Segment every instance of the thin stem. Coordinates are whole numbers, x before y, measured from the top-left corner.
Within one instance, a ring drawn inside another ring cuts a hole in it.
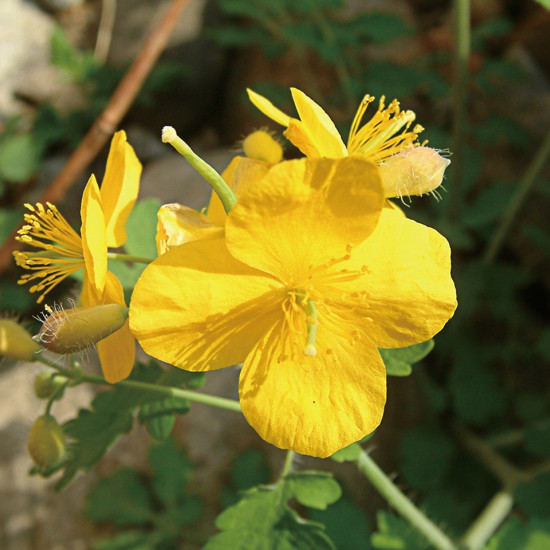
[[[470,527],[460,541],[461,547],[468,550],[480,550],[485,547],[487,542],[506,518],[512,509],[513,505],[513,497],[509,491],[504,490],[496,493],[484,510]]]
[[[289,449],[286,453],[285,459],[280,475],[280,479],[284,478],[291,470],[292,468],[292,464],[295,456],[295,452]]]
[[[451,144],[453,155],[452,169],[450,173],[450,190],[445,212],[452,218],[460,209],[461,193],[460,187],[462,180],[464,157],[464,143],[466,132],[469,74],[470,42],[470,0],[454,0],[455,35],[456,35],[454,70],[453,109],[452,117],[453,121]]]
[[[220,199],[227,214],[232,209],[236,202],[236,198],[233,192],[227,184],[214,168],[193,152],[191,148],[178,136],[175,129],[169,126],[165,126],[162,132],[162,142],[171,144],[178,153],[180,153],[186,160],[206,181],[209,184]]]
[[[96,62],[102,65],[106,62],[110,48],[116,16],[117,0],[102,0],[101,14],[94,53],[94,58]]]
[[[545,137],[523,177],[519,183],[515,192],[509,203],[499,226],[493,234],[486,248],[483,258],[486,263],[492,263],[498,255],[501,249],[507,235],[519,211],[550,156],[550,130]]]
[[[439,550],[455,550],[458,548],[447,535],[419,509],[413,504],[410,500],[392,481],[370,457],[367,453],[363,451],[358,458],[357,463],[359,470],[365,475],[378,491],[399,514],[405,519],[430,542],[433,546]]]
[[[119,261],[138,263],[143,263],[150,264],[154,259],[119,253],[108,252],[107,255],[108,259]]]
[[[126,379],[113,384],[107,382],[104,378],[87,374],[81,370],[72,370],[53,363],[41,357],[40,361],[46,365],[56,370],[68,378],[74,379],[78,381],[104,385],[118,386],[143,390],[163,395],[184,399],[235,412],[241,412],[241,408],[239,402],[234,400],[205,394],[191,390],[187,390],[170,386],[165,386]]]

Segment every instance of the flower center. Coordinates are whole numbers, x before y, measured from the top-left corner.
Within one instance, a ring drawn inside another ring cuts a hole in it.
[[[14,255],[17,265],[34,272],[22,275],[17,284],[25,284],[31,281],[37,281],[34,285],[30,287],[30,293],[41,292],[37,302],[42,302],[45,295],[64,279],[84,266],[82,242],[81,238],[59,212],[55,206],[50,203],[46,203],[47,208],[38,202],[35,207],[29,204],[24,205],[31,213],[25,214],[24,218],[27,223],[19,230],[16,240],[43,250],[35,253],[15,251]]]
[[[374,100],[374,96],[366,95],[363,99],[353,121],[349,135],[347,148],[350,155],[355,153],[366,156],[378,163],[406,148],[417,146],[416,139],[423,130],[422,126],[417,124],[410,132],[409,128],[415,118],[415,112],[408,110],[402,112],[398,101],[394,99],[386,109],[384,96],[381,97],[378,109],[374,115],[367,123],[360,127],[361,122],[368,107]]]

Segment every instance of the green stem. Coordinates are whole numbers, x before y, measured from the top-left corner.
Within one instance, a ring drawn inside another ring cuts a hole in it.
[[[509,491],[504,490],[494,495],[494,496],[486,507],[467,531],[460,541],[461,547],[468,550],[480,550],[485,547],[488,541],[509,514],[513,506],[513,497]]]
[[[126,379],[113,384],[107,382],[104,378],[87,374],[81,370],[73,370],[59,366],[44,359],[40,359],[41,362],[56,370],[68,378],[74,379],[78,381],[104,385],[118,386],[143,390],[163,395],[184,399],[235,412],[241,412],[241,408],[239,402],[234,400],[210,395],[190,390],[183,389],[170,386],[164,386],[143,382]]]
[[[419,509],[413,504],[410,500],[392,481],[370,457],[367,453],[363,451],[357,461],[358,468],[365,475],[378,491],[399,514],[405,519],[430,542],[433,546],[439,550],[455,550],[458,548],[447,535]]]
[[[498,255],[508,233],[523,203],[528,195],[550,156],[550,130],[545,137],[523,177],[519,183],[515,192],[509,203],[499,226],[493,234],[484,254],[483,258],[486,263],[492,263]]]
[[[291,471],[292,467],[293,460],[295,455],[295,452],[289,449],[286,453],[285,460],[279,478],[282,479]]]
[[[450,173],[450,187],[446,210],[449,217],[453,217],[460,209],[462,176],[464,160],[464,143],[466,132],[469,74],[470,42],[470,0],[454,0],[455,32],[456,36],[454,70],[453,109],[452,118],[453,122],[452,129],[451,145],[453,156],[452,169]]]
[[[233,192],[227,184],[214,168],[193,152],[191,148],[178,136],[174,128],[167,126],[162,130],[162,141],[169,144],[186,159],[189,164],[204,178],[221,200],[226,213],[230,212],[236,202],[236,198]]]
[[[108,259],[119,261],[138,263],[144,263],[148,264],[152,262],[153,259],[126,254],[120,253],[108,252],[107,255]]]

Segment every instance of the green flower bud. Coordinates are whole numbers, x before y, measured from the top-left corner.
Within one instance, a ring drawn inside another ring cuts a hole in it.
[[[65,442],[63,430],[54,417],[48,414],[46,414],[37,418],[33,424],[28,437],[27,446],[30,455],[33,461],[39,466],[43,468],[50,468],[56,465],[61,459],[65,452]]]
[[[34,394],[40,399],[49,399],[66,383],[67,379],[65,377],[50,371],[41,371],[34,379]],[[56,397],[57,400],[62,397],[62,391]]]
[[[34,361],[36,358],[35,354],[42,349],[40,345],[35,342],[27,331],[15,321],[7,319],[0,319],[0,356],[4,356],[13,359],[23,361]]]
[[[45,348],[59,354],[69,354],[78,352],[93,345],[123,327],[128,317],[128,308],[118,304],[108,304],[90,307],[53,310],[47,306],[48,316],[44,317],[43,325],[35,339]]]

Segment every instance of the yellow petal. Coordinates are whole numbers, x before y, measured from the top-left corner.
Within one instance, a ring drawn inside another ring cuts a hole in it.
[[[285,127],[289,125],[290,117],[274,106],[269,100],[253,91],[251,89],[247,89],[247,91],[250,101],[264,114],[279,124]]]
[[[356,280],[345,283],[339,283],[335,289],[334,300],[342,300],[341,289],[353,293],[348,299],[347,306],[355,307],[353,315],[358,315],[356,322],[368,323],[367,333],[378,348],[402,347],[426,341],[440,331],[453,314],[457,304],[455,288],[450,273],[450,249],[447,240],[436,231],[406,218],[396,211],[385,208],[372,235],[351,252],[351,259],[345,267],[359,270],[364,266],[366,272]]]
[[[318,152],[319,156],[330,158],[340,158],[348,155],[347,149],[340,135],[333,122],[327,114],[321,107],[305,94],[296,88],[291,88],[292,96],[301,121],[301,129],[303,134]],[[298,144],[291,139],[292,134],[286,132],[285,135],[308,156]]]
[[[359,243],[369,235],[375,227],[384,202],[377,169],[374,165],[363,159],[346,157],[341,159],[305,159],[283,162],[273,166],[264,178],[256,184],[247,187],[230,213],[226,225],[226,236],[228,249],[234,256],[246,264],[272,274],[287,284],[299,284],[312,268],[346,255],[347,246]]]
[[[435,150],[427,147],[420,146],[407,149],[390,157],[379,166],[382,182],[386,197],[398,197],[427,194],[435,190],[442,182],[445,169],[450,164],[450,160],[443,157]]]
[[[245,362],[241,375],[239,389],[241,406],[246,419],[265,440],[280,448],[294,450],[301,454],[325,457],[354,442],[371,432],[379,425],[384,409],[386,395],[386,379],[385,368],[376,347],[366,338],[358,339],[351,348],[347,339],[336,336],[337,330],[327,319],[320,319],[317,337],[317,355],[312,357],[301,354],[291,359],[281,357],[283,326],[280,322],[259,342]]]
[[[141,171],[142,167],[133,149],[126,140],[126,135],[124,131],[119,131],[113,137],[107,162],[105,174],[101,187],[101,198],[105,216],[107,245],[114,248],[122,246],[126,241],[127,237],[125,229],[125,224],[138,196]]]
[[[83,193],[81,208],[81,218],[82,222],[81,231],[82,242],[86,273],[90,283],[97,293],[101,294],[104,289],[107,271],[107,246],[105,230],[105,221],[102,206],[100,193],[95,176],[91,175]]]
[[[130,306],[130,327],[143,348],[147,353],[161,360],[189,370],[198,371],[218,369],[242,362],[254,344],[274,321],[274,315],[282,316],[281,309],[275,306],[282,301],[276,290],[279,285],[272,278],[239,262],[228,253],[223,239],[209,239],[186,243],[159,257],[146,268],[135,286]]]
[[[135,360],[135,340],[129,328],[129,322],[127,321],[122,328],[97,343],[97,347],[104,378],[111,383],[115,383],[127,377],[130,373],[133,367]],[[116,276],[109,272],[107,278],[102,303],[117,303],[125,306],[124,295],[122,285]]]
[[[186,206],[175,203],[162,205],[157,214],[158,219],[156,239],[157,251],[159,255],[163,254],[169,250],[186,242],[211,237],[218,233],[223,233],[223,228],[212,222],[208,217],[193,209]]]
[[[238,199],[245,187],[259,180],[269,171],[270,165],[265,162],[240,156],[235,156],[221,175],[224,180],[233,191]],[[212,192],[210,202],[207,210],[210,220],[220,226],[224,226],[227,214],[219,198],[216,193]]]

